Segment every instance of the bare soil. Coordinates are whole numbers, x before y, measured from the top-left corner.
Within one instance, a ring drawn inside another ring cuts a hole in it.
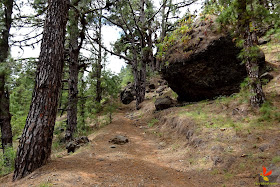
[[[95,186],[177,186],[192,187],[196,186],[192,178],[191,174],[186,171],[181,171],[172,167],[165,158],[171,157],[174,152],[164,153],[166,157],[162,157],[163,152],[159,148],[159,140],[156,136],[152,136],[145,132],[145,129],[135,125],[135,121],[127,118],[126,113],[129,108],[124,110],[120,110],[114,115],[112,123],[93,134],[89,136],[90,142],[88,146],[79,149],[76,153],[59,158],[54,158],[47,164],[26,177],[16,182],[11,182],[12,174],[11,174],[0,179],[0,187],[17,186]],[[116,135],[124,135],[129,138],[129,143],[122,145],[115,145],[117,148],[110,148],[112,144],[107,142]]]

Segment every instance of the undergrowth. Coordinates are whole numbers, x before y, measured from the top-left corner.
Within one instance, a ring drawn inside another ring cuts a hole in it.
[[[159,122],[159,120],[154,118],[155,119],[153,119],[148,123],[148,127],[150,127],[150,128],[154,126],[155,124]]]
[[[0,154],[0,176],[3,176],[10,173],[14,170],[14,163],[15,165],[14,161],[16,156],[16,150],[12,147],[8,147],[5,149],[5,153],[4,155],[2,151]]]

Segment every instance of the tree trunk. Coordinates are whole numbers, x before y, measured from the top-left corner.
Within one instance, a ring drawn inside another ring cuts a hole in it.
[[[56,118],[59,92],[61,88],[61,82],[64,59],[65,26],[66,27],[68,14],[69,0],[48,0],[48,8],[45,23],[41,48],[37,70],[34,89],[30,109],[19,145],[15,162],[15,168],[13,180],[16,180],[24,177],[43,165],[47,163],[48,159],[50,158],[54,127]]]
[[[70,42],[69,45],[70,50],[69,51],[70,58],[69,65],[69,78],[68,83],[69,87],[68,94],[68,100],[67,121],[67,126],[65,136],[66,143],[72,140],[77,126],[77,115],[78,93],[78,81],[79,67],[79,63],[78,59],[80,50],[78,45],[79,31],[78,25],[79,15],[75,10],[72,11],[70,11],[69,22],[70,22],[69,31]]]
[[[1,107],[0,118],[1,136],[2,145],[3,153],[5,153],[5,148],[8,147],[12,147],[12,130],[10,122],[11,120],[11,115],[9,111],[9,93],[10,92],[6,91],[2,95],[0,99],[1,99]],[[0,88],[1,90],[5,90],[1,88]]]
[[[11,122],[11,116],[9,108],[9,93],[7,89],[5,91],[5,74],[6,74],[5,70],[0,70],[0,119],[1,137],[3,153],[5,152],[5,147],[12,146],[12,130],[10,120]],[[0,42],[0,65],[4,63],[8,56],[9,50],[9,44],[8,44],[10,28],[11,28],[12,18],[13,0],[9,0],[11,1],[5,1],[3,2],[4,10],[4,16],[1,21],[1,23],[2,21],[4,26],[2,30]]]
[[[98,37],[98,57],[96,69],[96,76],[97,80],[96,87],[96,102],[100,103],[102,98],[101,97],[102,92],[101,85],[101,80],[102,60],[102,54],[101,41],[102,37],[101,33],[102,29],[102,25],[101,18],[102,20],[101,13],[102,15],[102,10],[100,10],[99,20],[98,27],[97,35]]]
[[[82,74],[81,77],[81,83],[80,98],[81,98],[80,101],[80,108],[81,124],[81,128],[82,130],[86,130],[85,119],[85,93],[84,94],[86,87],[86,82],[85,82],[83,77],[84,75],[84,71],[82,71],[81,74]]]
[[[251,92],[250,103],[252,107],[259,107],[263,104],[265,100],[265,96],[263,92],[262,85],[259,76],[259,62],[258,62],[254,59],[250,58],[249,55],[251,52],[250,48],[256,45],[256,36],[250,30],[250,22],[254,21],[254,19],[250,20],[250,17],[246,9],[247,4],[246,1],[240,0],[238,1],[239,5],[238,13],[239,27],[239,32],[241,36],[245,41],[244,40],[243,49],[244,47],[246,54],[247,52],[245,59],[244,59],[246,63],[246,68],[249,79],[250,89]]]
[[[247,72],[249,79],[250,88],[251,92],[250,102],[251,106],[256,108],[261,106],[264,102],[265,100],[265,96],[262,87],[261,81],[259,77],[259,63],[254,59],[247,57],[246,60],[246,66]],[[244,47],[247,53],[251,53],[250,52],[249,48],[253,46],[253,38],[252,34],[249,29],[250,29],[248,25],[246,37],[247,38],[244,44]]]
[[[165,36],[166,36],[166,12],[165,12],[167,4],[167,0],[163,0],[163,3],[161,13],[162,20],[161,21],[161,28],[160,39],[161,43],[163,41]]]
[[[141,30],[142,30],[140,42],[141,44],[141,59],[140,64],[141,68],[139,72],[137,70],[137,82],[135,83],[136,87],[136,108],[137,110],[140,109],[139,104],[143,102],[145,97],[146,76],[146,55],[147,51],[145,47],[146,47],[146,35],[147,37],[146,28],[145,30],[146,25],[144,25],[145,21],[145,0],[141,0],[140,5],[140,22],[142,23],[141,27],[142,26]]]

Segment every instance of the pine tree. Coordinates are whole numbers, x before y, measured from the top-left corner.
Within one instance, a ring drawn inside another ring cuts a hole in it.
[[[78,86],[79,64],[79,56],[82,45],[85,38],[85,33],[86,22],[83,14],[78,10],[78,6],[80,1],[74,0],[71,3],[75,8],[70,9],[69,24],[68,30],[69,36],[69,67],[68,94],[68,98],[67,121],[67,127],[65,136],[65,140],[68,142],[73,139],[73,135],[77,127],[77,115],[78,93]],[[82,26],[81,32],[79,29],[79,21]]]
[[[11,121],[9,94],[9,90],[5,89],[6,73],[5,62],[9,54],[9,33],[11,26],[12,22],[12,18],[13,0],[8,0],[10,1],[4,1],[0,2],[1,19],[0,34],[0,122],[1,134],[2,146],[3,152],[5,152],[5,148],[9,146],[12,146],[12,130],[10,121]]]
[[[146,66],[153,62],[153,58],[152,47],[153,44],[152,39],[152,35],[154,32],[152,25],[156,14],[153,9],[151,1],[145,0],[140,0],[136,1],[119,1],[115,4],[111,10],[111,16],[104,18],[110,23],[117,26],[122,29],[123,33],[122,37],[114,44],[115,52],[107,51],[122,58],[132,67],[134,78],[134,84],[136,95],[136,109],[140,109],[140,105],[144,100],[145,96],[146,78]]]
[[[37,68],[35,83],[35,87],[33,92],[32,101],[26,123],[20,140],[15,163],[15,168],[13,180],[16,180],[24,177],[47,162],[50,157],[53,134],[57,110],[59,92],[61,88],[61,82],[64,59],[64,52],[65,30],[68,14],[69,0],[49,0],[47,13],[45,21],[43,36],[39,61]]]

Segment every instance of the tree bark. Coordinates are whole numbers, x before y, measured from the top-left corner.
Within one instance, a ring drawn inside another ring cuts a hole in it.
[[[34,89],[30,109],[19,145],[15,162],[15,169],[13,177],[13,181],[24,177],[43,165],[46,164],[51,154],[51,149],[58,102],[58,98],[61,87],[61,83],[64,60],[65,29],[67,21],[69,5],[70,4],[69,0],[48,0],[48,8],[45,22],[40,54],[37,69]]]
[[[239,28],[239,32],[243,40],[244,39],[245,40],[243,46],[244,49],[247,54],[245,59],[245,63],[247,72],[249,79],[249,83],[251,94],[250,98],[250,102],[251,106],[257,108],[261,106],[264,102],[265,100],[265,96],[263,91],[261,82],[259,76],[259,62],[255,59],[249,58],[248,54],[251,53],[250,48],[256,45],[257,41],[255,40],[257,40],[253,32],[255,32],[250,30],[250,21],[254,21],[252,20],[254,19],[250,20],[250,17],[247,12],[246,8],[247,4],[246,1],[240,0],[239,1],[238,15],[239,25],[238,23]]]
[[[9,108],[9,93],[7,89],[5,91],[5,81],[6,75],[5,77],[6,72],[2,70],[0,70],[0,119],[1,137],[3,153],[5,153],[5,148],[9,146],[12,146],[12,130],[10,120],[11,122],[11,116]],[[12,14],[13,4],[14,0],[9,0],[11,1],[5,1],[3,2],[4,8],[4,16],[1,21],[2,23],[3,21],[4,26],[1,33],[0,46],[0,65],[4,63],[4,62],[7,58],[9,53],[9,44],[8,44],[10,28],[11,28],[12,18],[11,19]]]
[[[96,70],[96,76],[97,80],[96,87],[96,102],[100,103],[102,98],[101,97],[102,92],[101,85],[101,80],[102,60],[102,52],[101,41],[102,37],[101,33],[102,29],[102,24],[101,20],[102,10],[100,10],[99,20],[98,27],[97,35],[98,37],[98,56]]]
[[[71,11],[70,10],[69,23],[70,21],[69,32],[70,41],[69,46],[70,50],[69,51],[70,56],[69,67],[69,74],[68,87],[69,87],[68,94],[68,100],[67,121],[67,126],[65,136],[66,143],[72,140],[74,134],[77,127],[77,116],[78,94],[78,81],[79,67],[79,63],[78,59],[80,50],[78,44],[79,33],[79,29],[78,25],[79,15],[75,10]]]
[[[145,97],[146,78],[146,68],[147,62],[146,60],[147,56],[146,39],[147,34],[145,29],[146,25],[144,25],[145,21],[145,0],[141,0],[140,5],[140,13],[141,31],[142,31],[141,36],[140,42],[141,44],[141,57],[140,64],[141,68],[139,72],[137,72],[138,76],[137,75],[136,89],[137,87],[136,96],[136,107],[137,111],[139,108],[139,104],[143,102]]]
[[[81,74],[82,74],[81,77],[81,81],[80,79],[81,85],[80,93],[81,97],[80,104],[80,108],[81,124],[81,128],[82,130],[86,130],[85,113],[85,100],[86,102],[85,98],[86,98],[85,96],[86,82],[85,83],[83,76],[84,78],[84,71],[82,71]]]

